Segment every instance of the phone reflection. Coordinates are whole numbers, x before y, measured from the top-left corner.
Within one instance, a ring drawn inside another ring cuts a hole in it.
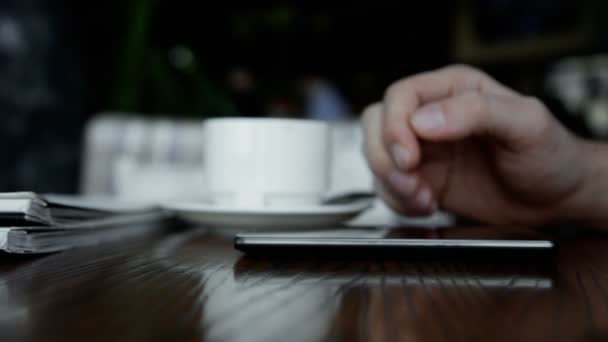
[[[486,289],[517,288],[542,289],[551,289],[554,285],[554,278],[555,270],[552,264],[541,262],[535,262],[525,265],[485,262],[475,262],[471,263],[459,262],[448,263],[440,261],[395,262],[389,261],[384,262],[377,260],[367,262],[361,261],[349,262],[342,260],[342,266],[326,270],[322,264],[323,259],[318,259],[316,263],[287,259],[278,264],[274,261],[272,278],[268,276],[268,270],[270,259],[246,256],[241,258],[235,265],[234,270],[236,280],[243,283],[258,282],[280,282],[291,281],[297,283],[315,283],[320,285],[339,286],[348,284],[355,279],[369,286],[373,285],[409,287],[480,287]]]
[[[491,261],[466,262],[443,260],[410,262],[401,260],[339,261],[329,261],[322,259],[311,261],[288,259],[280,260],[244,256],[234,266],[235,280],[244,286],[275,285],[305,286],[325,289],[332,293],[331,299],[339,304],[324,336],[324,340],[371,341],[400,340],[411,341],[453,340],[454,336],[459,336],[458,340],[474,340],[480,336],[494,336],[499,340],[504,333],[494,329],[504,329],[510,317],[514,317],[534,298],[546,298],[556,289],[555,272],[552,262],[529,262],[524,265],[503,263],[497,264]],[[541,307],[532,306],[526,310],[545,310]]]
[[[521,341],[562,340],[567,341],[608,340],[608,311],[606,307],[608,280],[605,274],[608,264],[608,253],[604,241],[583,241],[567,241],[557,261],[558,281],[551,281],[552,287],[514,286],[515,281],[504,287],[461,286],[451,281],[421,282],[415,286],[396,286],[382,280],[347,288],[343,293],[340,307],[326,340],[407,341]],[[426,270],[431,273],[435,267]],[[519,277],[519,271],[512,278]]]

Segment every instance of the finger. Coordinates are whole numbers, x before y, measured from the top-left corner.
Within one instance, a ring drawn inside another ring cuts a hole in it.
[[[548,112],[542,103],[536,99],[523,97],[506,97],[483,94],[475,91],[470,91],[453,97],[428,104],[416,111],[411,119],[411,125],[418,136],[425,140],[437,142],[458,140],[473,135],[484,135],[492,137],[512,148],[523,147],[532,139],[537,139],[547,126]]]
[[[392,208],[399,213],[411,216],[424,216],[432,214],[436,209],[437,206],[431,188],[416,174],[406,174],[397,171],[385,180],[377,180],[377,189],[382,199]]]
[[[364,132],[363,153],[373,173],[379,178],[386,178],[390,172],[397,168],[385,149],[381,139],[382,129],[382,117],[383,105],[380,103],[376,103],[367,107],[364,111],[362,118],[362,124]]]
[[[517,96],[515,92],[503,86],[485,74],[473,68],[462,66],[453,66],[407,78],[394,84],[387,89],[384,99],[384,106],[385,114],[383,118],[382,128],[383,143],[386,150],[391,152],[391,159],[403,170],[413,169],[420,162],[420,150],[415,136],[409,126],[409,117],[421,106],[428,102],[437,100],[469,90],[475,90],[490,94],[505,96]]]
[[[401,108],[411,108],[411,103],[422,104],[473,90],[486,94],[506,97],[513,96],[519,96],[518,93],[499,83],[491,77],[475,68],[459,65],[455,65],[409,77],[395,83],[388,89],[385,98],[385,103],[388,107],[388,113],[392,112],[392,108],[398,109]]]
[[[432,210],[434,200],[428,186],[421,182],[419,175],[411,173],[407,174],[398,171],[393,162],[384,148],[381,138],[381,127],[382,105],[378,103],[370,106],[364,111],[363,118],[363,126],[365,139],[363,149],[369,165],[376,177],[377,188],[384,201],[391,207],[398,212],[414,216],[428,215]]]

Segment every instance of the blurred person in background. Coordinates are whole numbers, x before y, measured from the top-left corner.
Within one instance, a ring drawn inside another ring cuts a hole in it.
[[[335,121],[341,121],[353,119],[349,106],[346,100],[338,90],[331,82],[320,77],[311,76],[303,79],[303,92],[305,117],[318,120]]]
[[[264,107],[255,77],[249,69],[245,67],[234,67],[229,70],[227,77],[227,81],[230,98],[233,100],[237,107],[237,112],[244,116],[261,116],[264,111]]]

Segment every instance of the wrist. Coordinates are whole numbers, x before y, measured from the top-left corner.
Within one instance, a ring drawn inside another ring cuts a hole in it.
[[[583,225],[599,229],[608,230],[608,145],[590,141],[580,140],[580,164],[571,166],[580,168],[581,175],[580,182],[571,196],[565,201],[563,205],[558,206],[556,216],[556,223],[570,223]]]

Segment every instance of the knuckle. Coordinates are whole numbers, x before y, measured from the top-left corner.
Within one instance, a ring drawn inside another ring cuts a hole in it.
[[[381,164],[372,169],[374,175],[379,178],[386,179],[389,177],[389,167],[386,166],[386,164]]]
[[[386,88],[386,89],[384,93],[384,98],[386,99],[390,99],[395,98],[400,96],[403,92],[404,79],[396,81]]]
[[[471,115],[479,117],[487,115],[490,109],[490,106],[488,98],[480,93],[475,91],[471,91],[463,94],[460,98],[454,101],[446,101],[442,102],[443,110],[448,116],[452,115],[456,115],[460,112],[465,111]]]
[[[363,145],[363,152],[373,174],[377,177],[381,179],[386,179],[392,169],[392,165],[390,161],[384,158],[381,158],[381,151],[374,151],[370,145]]]
[[[374,176],[380,179],[387,179],[389,176],[389,167],[388,167],[384,164],[373,164],[373,162],[370,162],[370,168]]]
[[[524,106],[525,112],[529,119],[528,122],[528,129],[532,130],[536,136],[543,137],[551,132],[552,127],[549,112],[545,105],[538,98],[534,97],[527,96],[522,99]]]
[[[387,123],[384,128],[384,140],[389,144],[396,142],[399,142],[402,138],[404,134],[403,133],[403,128]]]
[[[470,74],[485,75],[485,73],[478,69],[472,66],[465,64],[453,64],[444,68],[445,71],[461,74]]]
[[[538,98],[531,96],[524,96],[522,100],[524,104],[525,108],[528,108],[528,111],[535,113],[544,113],[548,112],[544,104]]]
[[[385,160],[378,158],[373,157],[375,156],[370,156],[370,158],[371,168],[374,175],[382,179],[387,179],[393,167],[392,167],[391,163]]]
[[[375,178],[374,182],[374,186],[378,194],[389,207],[393,210],[399,213],[403,214],[407,214],[408,210],[407,206],[401,201],[396,199],[391,193],[390,188],[385,185],[385,182],[380,179]]]
[[[381,104],[379,103],[373,103],[364,108],[363,112],[362,113],[362,121],[367,122],[377,115],[381,114]]]
[[[465,95],[465,102],[464,106],[470,110],[473,113],[479,116],[483,116],[487,115],[490,109],[489,102],[487,97],[478,92],[470,92]]]

